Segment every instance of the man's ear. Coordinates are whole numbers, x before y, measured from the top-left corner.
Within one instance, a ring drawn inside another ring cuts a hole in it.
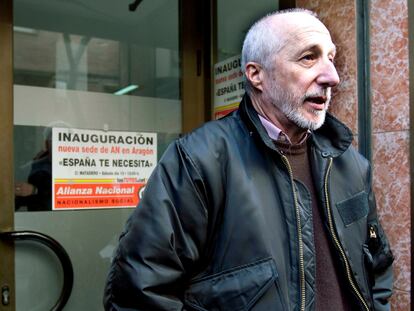
[[[254,62],[250,62],[246,64],[245,68],[245,72],[246,78],[254,88],[263,91],[264,70],[260,64]]]

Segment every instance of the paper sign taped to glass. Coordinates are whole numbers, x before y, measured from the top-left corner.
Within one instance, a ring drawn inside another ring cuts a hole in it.
[[[157,163],[157,134],[141,132],[107,131],[67,128],[53,128],[52,143],[52,206],[53,210],[113,208],[136,207],[141,197],[148,179]]]

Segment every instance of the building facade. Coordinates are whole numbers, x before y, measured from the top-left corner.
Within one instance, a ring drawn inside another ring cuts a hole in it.
[[[355,132],[355,145],[372,163],[374,184],[379,214],[395,255],[395,288],[391,309],[400,311],[411,309],[411,179],[410,162],[413,157],[410,142],[410,99],[413,95],[413,68],[414,4],[407,0],[337,1],[320,0],[304,1],[263,0],[257,1],[214,0],[198,1],[184,0],[60,1],[0,0],[0,150],[0,232],[31,230],[43,233],[57,240],[67,252],[73,265],[73,287],[64,310],[100,310],[104,280],[119,233],[136,202],[129,190],[138,198],[153,167],[171,141],[223,112],[233,109],[240,93],[237,65],[243,38],[252,21],[272,10],[301,7],[315,11],[330,30],[338,51],[336,64],[341,80],[331,105],[331,111]],[[0,310],[32,310],[50,309],[62,293],[62,284],[69,278],[50,249],[27,242],[13,244],[3,236],[0,240],[0,287],[3,298]],[[44,196],[40,198],[42,187],[32,185],[40,179],[40,184],[47,184]]]

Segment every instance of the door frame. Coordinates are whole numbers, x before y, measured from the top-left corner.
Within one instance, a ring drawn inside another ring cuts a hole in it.
[[[14,224],[14,202],[13,137],[13,7],[13,0],[0,0],[0,75],[1,79],[0,88],[0,131],[1,135],[0,144],[0,226],[0,232],[13,230]],[[9,305],[4,306],[0,298],[0,311],[15,311],[15,283],[14,248],[13,243],[0,241],[0,267],[4,267],[0,271],[0,297],[4,286],[8,286],[10,290],[10,298]]]
[[[212,17],[211,16],[213,0],[198,1],[188,0],[179,0],[180,30],[181,75],[182,124],[182,133],[187,133],[203,124],[205,122],[211,120],[211,53],[211,42],[210,38]]]

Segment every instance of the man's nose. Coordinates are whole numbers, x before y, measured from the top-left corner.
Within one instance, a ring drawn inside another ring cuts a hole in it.
[[[317,83],[324,86],[329,87],[333,87],[339,84],[340,81],[339,76],[335,67],[332,61],[328,60],[326,60],[320,64],[320,72],[317,78]]]

